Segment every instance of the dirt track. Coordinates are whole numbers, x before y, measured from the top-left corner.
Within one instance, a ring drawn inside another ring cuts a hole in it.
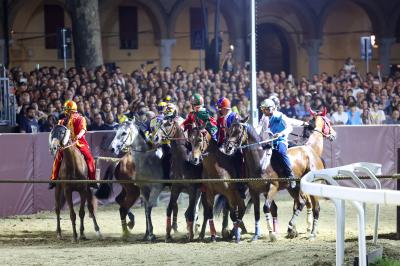
[[[278,201],[280,228],[281,234],[278,242],[271,243],[265,235],[266,231],[266,223],[262,220],[263,239],[255,243],[249,242],[251,234],[243,235],[243,241],[239,244],[220,240],[215,243],[208,243],[209,234],[205,242],[186,243],[185,238],[186,228],[183,216],[184,207],[180,205],[180,210],[178,222],[180,233],[174,235],[175,243],[164,243],[165,221],[165,206],[156,207],[153,213],[153,220],[155,227],[155,232],[158,237],[157,243],[148,243],[141,240],[145,230],[144,212],[142,208],[135,209],[136,219],[136,225],[132,232],[132,237],[127,241],[121,240],[121,229],[117,205],[99,207],[97,217],[104,238],[100,240],[96,239],[91,219],[86,218],[86,236],[90,239],[76,244],[71,244],[71,226],[68,212],[62,212],[62,219],[63,240],[57,240],[55,232],[56,222],[54,212],[46,212],[28,216],[19,216],[0,219],[0,265],[130,265],[134,264],[169,265],[209,264],[250,265],[335,265],[335,234],[334,205],[328,201],[322,201],[318,238],[314,242],[306,239],[305,211],[300,215],[297,225],[300,234],[298,238],[293,240],[285,238],[286,225],[289,219],[292,202],[285,198]],[[393,241],[396,223],[395,206],[383,206],[381,214],[380,237],[378,244],[384,246],[384,254],[400,261],[400,241]],[[358,254],[357,239],[357,222],[355,209],[348,203],[347,207],[346,240],[346,264],[352,264],[353,257]],[[374,211],[373,206],[368,206],[367,234],[372,238],[373,218]],[[244,221],[249,231],[254,232],[254,221],[252,213],[245,216]],[[221,221],[217,219],[217,230],[220,231]],[[368,248],[372,248],[371,239]]]

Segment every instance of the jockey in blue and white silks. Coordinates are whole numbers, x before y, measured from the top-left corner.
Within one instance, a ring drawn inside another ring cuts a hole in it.
[[[296,184],[292,171],[291,164],[289,158],[287,154],[288,146],[288,135],[292,132],[293,128],[292,126],[293,122],[284,114],[276,110],[275,102],[270,99],[267,99],[262,102],[260,106],[261,110],[266,117],[268,117],[268,133],[272,134],[272,138],[277,138],[272,143],[273,153],[271,159],[271,165],[276,173],[281,174],[285,177],[289,179],[291,188],[295,188]]]

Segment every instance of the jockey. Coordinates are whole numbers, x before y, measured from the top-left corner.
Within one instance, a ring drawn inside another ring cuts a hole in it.
[[[217,124],[215,120],[208,112],[204,107],[204,103],[202,95],[196,93],[192,96],[191,103],[194,110],[190,113],[189,113],[186,119],[183,123],[184,129],[189,131],[194,127],[204,126],[209,133],[216,142],[217,140],[217,130],[218,132]]]
[[[260,107],[264,115],[269,118],[268,129],[273,135],[272,138],[278,138],[272,142],[273,152],[271,159],[271,164],[274,170],[278,173],[282,170],[284,177],[288,178],[291,188],[295,188],[296,184],[294,176],[291,168],[291,164],[289,158],[287,154],[288,144],[288,136],[293,130],[292,124],[288,117],[282,113],[276,110],[276,107],[274,101],[270,99],[266,99],[261,103]]]
[[[71,133],[71,139],[76,142],[76,146],[80,151],[84,157],[87,164],[88,170],[88,176],[89,180],[96,180],[95,172],[96,173],[94,160],[85,137],[87,129],[86,123],[86,119],[81,115],[77,111],[77,104],[71,100],[67,100],[64,105],[65,119],[59,120],[58,124],[63,125],[69,129]],[[63,154],[62,150],[59,150],[56,155],[52,171],[51,180],[57,180]],[[93,183],[88,185],[94,188],[98,188],[97,183]],[[49,183],[49,189],[55,188],[55,183]]]
[[[155,131],[157,127],[161,122],[164,118],[164,114],[167,103],[165,102],[160,102],[157,107],[158,114],[157,115],[157,116],[152,119],[151,119],[149,127],[149,129],[145,132],[146,140],[149,144],[152,144],[152,135]]]
[[[226,137],[227,131],[230,127],[233,122],[240,119],[239,115],[232,111],[231,110],[231,103],[229,99],[222,96],[217,102],[217,107],[219,111],[219,116],[217,120],[218,134],[218,145],[222,145]],[[244,171],[243,160],[243,156],[241,152],[237,152],[234,156],[235,167],[236,173],[236,178],[243,178]],[[246,185],[243,183],[236,183],[236,187],[240,194],[242,199],[246,198],[245,191],[246,193]]]
[[[217,120],[218,136],[218,145],[222,145],[225,139],[227,131],[227,129],[229,129],[231,125],[234,120],[239,119],[239,115],[232,111],[231,108],[231,103],[229,99],[224,97],[222,97],[218,100],[217,105],[217,107],[219,111],[219,115]]]

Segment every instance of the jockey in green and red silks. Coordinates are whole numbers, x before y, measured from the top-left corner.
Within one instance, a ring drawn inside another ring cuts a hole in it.
[[[216,121],[215,120],[204,107],[204,101],[201,95],[196,93],[192,97],[191,101],[193,109],[192,113],[189,113],[186,119],[182,124],[185,131],[188,130],[190,131],[193,127],[205,127],[205,128],[215,141],[217,141],[217,134],[218,130]]]

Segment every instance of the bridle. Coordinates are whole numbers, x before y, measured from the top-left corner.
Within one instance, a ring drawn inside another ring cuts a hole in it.
[[[229,146],[229,144],[236,149],[240,148],[248,139],[247,126],[245,123],[236,122],[238,123],[234,123],[231,125],[231,129],[234,125],[238,125],[241,126],[242,129],[239,137],[234,140],[236,141],[229,140],[229,136],[226,140],[226,142]]]
[[[318,115],[315,117],[321,117],[322,121],[323,119],[324,124],[321,130],[315,129],[311,130],[319,133],[324,137],[328,139],[332,138],[335,135],[331,133],[331,128],[330,121],[324,116]],[[326,127],[330,128],[329,129],[329,133],[326,133],[324,132]]]
[[[200,146],[201,157],[206,156],[207,154],[205,151],[209,145],[209,139],[207,137],[209,133],[204,129],[195,128],[192,130],[197,130],[201,136],[201,148]]]

